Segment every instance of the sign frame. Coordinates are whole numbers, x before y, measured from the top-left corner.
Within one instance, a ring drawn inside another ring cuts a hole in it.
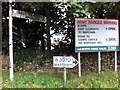
[[[98,18],[81,18],[78,17],[74,18],[75,22],[74,21],[75,28],[74,26],[75,34],[75,53],[79,53],[90,52],[105,52],[118,51],[120,50],[120,39],[119,32],[119,19],[112,19]],[[85,19],[83,20],[87,19],[85,20],[94,19],[92,20],[96,19],[100,19],[103,20],[101,19],[106,20],[118,20],[118,44],[119,42],[118,46],[112,46],[113,45],[107,46],[108,45],[104,46],[76,46],[76,19]],[[103,50],[99,51],[101,50],[95,51],[83,51],[85,50],[81,51],[77,51],[76,49],[77,47],[80,48],[93,47],[91,48],[102,47],[107,47],[105,48],[112,47],[116,47],[117,48],[118,47],[119,49],[117,50]]]

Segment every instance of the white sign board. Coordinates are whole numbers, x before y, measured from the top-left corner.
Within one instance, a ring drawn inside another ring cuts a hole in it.
[[[74,57],[70,56],[53,56],[53,67],[62,68],[71,68],[75,67],[78,63],[78,62]]]
[[[119,50],[119,29],[118,20],[116,19],[95,19],[79,18],[75,18],[75,51],[78,52],[87,52],[96,51],[94,52],[103,51],[115,51]]]
[[[13,17],[21,18],[25,19],[29,19],[34,21],[43,22],[45,23],[47,20],[48,19],[44,16],[38,14],[30,13],[23,11],[13,9],[12,14]]]

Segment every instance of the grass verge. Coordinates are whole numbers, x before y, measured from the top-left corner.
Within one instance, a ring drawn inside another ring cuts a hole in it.
[[[58,72],[48,73],[36,73],[28,72],[14,73],[14,81],[12,82],[10,82],[9,76],[9,72],[2,72],[3,81],[2,86],[2,88],[115,88],[117,89],[119,84],[117,83],[119,82],[118,77],[118,73],[113,71],[108,70],[104,72],[101,72],[101,74],[99,74],[92,72],[86,72],[86,74],[84,76],[80,77],[79,78],[76,74],[72,73],[67,73],[67,83],[64,83],[63,78],[63,73]]]

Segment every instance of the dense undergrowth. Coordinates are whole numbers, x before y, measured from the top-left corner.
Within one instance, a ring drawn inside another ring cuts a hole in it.
[[[26,49],[22,48],[24,49],[15,49],[14,52],[14,70],[15,72],[28,71],[36,71],[41,69],[44,70],[49,69],[47,70],[53,69],[53,56],[72,56],[77,59],[78,58],[77,53],[72,53],[74,52],[65,48],[59,50],[59,48],[55,49],[56,50],[47,51],[43,51],[39,48],[32,48]],[[94,53],[94,52],[92,53],[81,53],[81,64],[82,70],[83,70],[87,71],[85,70],[93,71],[97,72],[98,62],[98,53]],[[102,64],[101,68],[103,71],[107,69],[115,70],[114,69],[114,52],[102,52],[101,55],[101,66]],[[8,56],[4,56],[3,58],[3,62],[2,67],[4,69],[8,69],[9,71],[9,58]],[[119,69],[120,61],[120,52],[118,52],[118,67]],[[69,51],[67,52],[66,53],[67,49]],[[78,67],[74,68],[74,69],[78,69],[76,68]],[[71,53],[70,55],[70,51],[71,51]]]

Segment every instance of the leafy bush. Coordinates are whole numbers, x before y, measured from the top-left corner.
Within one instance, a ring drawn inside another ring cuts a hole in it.
[[[18,71],[22,71],[23,70],[27,71],[34,70],[38,68],[42,68],[40,67],[45,66],[46,62],[47,63],[51,64],[52,62],[53,54],[51,50],[51,52],[49,51],[42,51],[41,49],[37,48],[31,48],[27,49],[24,49],[14,50],[14,61],[15,69],[13,70]]]

